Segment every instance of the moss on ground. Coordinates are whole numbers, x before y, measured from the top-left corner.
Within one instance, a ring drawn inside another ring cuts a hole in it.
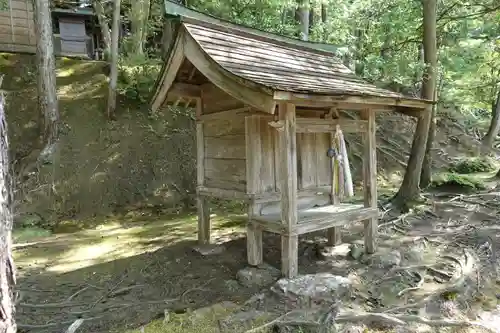
[[[482,180],[470,175],[465,175],[451,172],[439,175],[432,181],[431,188],[448,188],[446,187],[459,188],[465,190],[482,190],[486,188],[485,184]]]
[[[458,161],[453,164],[449,169],[450,172],[460,174],[467,174],[483,172],[491,172],[496,169],[495,165],[491,159],[487,157],[476,157],[472,158],[466,158]]]

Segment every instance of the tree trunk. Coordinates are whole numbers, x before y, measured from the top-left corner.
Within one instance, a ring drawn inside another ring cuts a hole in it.
[[[299,0],[298,6],[296,14],[299,26],[299,36],[301,40],[307,41],[309,38],[309,1],[307,0]]]
[[[43,147],[39,159],[46,160],[54,153],[59,136],[59,120],[58,103],[56,87],[55,64],[53,45],[53,38],[51,14],[49,0],[34,0],[34,12],[35,30],[37,50],[36,54],[38,73],[38,100],[40,116],[40,128],[43,129],[41,135]]]
[[[13,219],[11,204],[13,196],[12,191],[12,180],[9,167],[9,160],[8,153],[9,149],[7,127],[4,106],[4,96],[0,91],[0,312],[0,333],[15,333],[17,330],[15,319],[15,304],[13,292],[16,283],[15,274],[15,268],[12,253],[12,240],[11,235],[12,231]]]
[[[395,204],[411,204],[411,202],[419,199],[420,195],[420,180],[422,167],[425,154],[431,118],[432,107],[430,104],[423,114],[418,118],[417,127],[415,132],[410,156],[402,184],[394,199]],[[423,77],[422,96],[423,99],[433,100],[436,80],[437,55],[436,34],[436,0],[423,0],[423,6],[424,36],[423,40],[424,48],[424,61],[426,65],[425,73]]]
[[[107,114],[109,119],[114,119],[116,106],[116,91],[117,87],[118,67],[118,47],[120,14],[120,0],[114,0],[113,21],[112,27],[111,60],[111,64],[109,84],[108,105],[107,110]]]
[[[327,3],[324,2],[324,0],[321,4],[321,17],[323,36],[323,40],[324,42],[328,42],[328,30],[326,25],[327,23]]]
[[[102,0],[93,0],[93,6],[97,16],[105,48],[104,51],[104,58],[107,59],[109,58],[111,47],[111,35],[109,27],[108,20],[106,16],[105,10],[101,1]]]
[[[492,117],[488,131],[482,140],[482,144],[481,151],[482,154],[488,153],[491,149],[495,139],[500,129],[500,89],[497,95],[496,102],[492,109]]]
[[[422,168],[420,183],[420,188],[426,188],[431,184],[432,180],[432,154],[431,152],[435,138],[436,132],[436,124],[437,106],[438,106],[437,102],[439,98],[439,93],[441,89],[443,80],[443,76],[441,75],[439,84],[435,88],[434,100],[437,103],[432,106],[430,126],[428,137],[426,145],[426,149],[423,163]]]
[[[150,0],[132,0],[131,5],[131,24],[132,36],[131,53],[137,55],[144,55],[144,43],[147,33],[147,23],[149,15],[150,4]]]

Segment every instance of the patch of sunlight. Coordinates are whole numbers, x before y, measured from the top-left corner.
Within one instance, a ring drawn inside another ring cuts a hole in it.
[[[135,333],[140,331],[146,333],[216,333],[220,332],[218,321],[237,311],[239,307],[232,306],[212,306],[209,311],[203,311],[209,308],[201,309],[200,314],[196,313],[176,314],[170,314],[168,323],[163,320],[156,320],[151,322],[143,327],[143,330],[134,329],[125,331],[124,333]],[[256,324],[259,325],[263,323],[257,321]],[[123,331],[118,331],[117,329],[116,333],[123,333]]]
[[[123,156],[124,155],[118,152],[116,152],[110,156],[106,161],[106,163],[110,163],[109,164],[113,163],[117,160]]]
[[[76,70],[73,68],[68,68],[64,69],[60,69],[56,70],[56,76],[59,77],[68,77],[74,74],[75,74]]]

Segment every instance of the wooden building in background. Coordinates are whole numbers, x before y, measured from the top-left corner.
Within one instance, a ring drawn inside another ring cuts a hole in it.
[[[96,59],[100,58],[102,42],[99,25],[90,2],[80,1],[64,1],[52,1],[52,13],[54,41],[54,52],[56,56],[63,56]],[[4,6],[0,8],[0,52],[27,53],[36,53],[36,44],[33,14],[33,4],[31,0],[7,0]]]

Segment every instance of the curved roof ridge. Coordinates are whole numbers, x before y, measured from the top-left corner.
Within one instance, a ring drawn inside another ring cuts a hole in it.
[[[338,56],[338,46],[332,44],[310,41],[306,41],[278,34],[241,24],[239,24],[193,9],[189,8],[168,0],[164,0],[165,7],[165,11],[167,15],[180,17],[181,21],[191,22],[201,25],[215,26],[231,30],[235,30],[241,33],[259,37],[276,43],[289,45],[295,48],[299,47],[310,51],[324,53],[322,54],[333,56]]]

